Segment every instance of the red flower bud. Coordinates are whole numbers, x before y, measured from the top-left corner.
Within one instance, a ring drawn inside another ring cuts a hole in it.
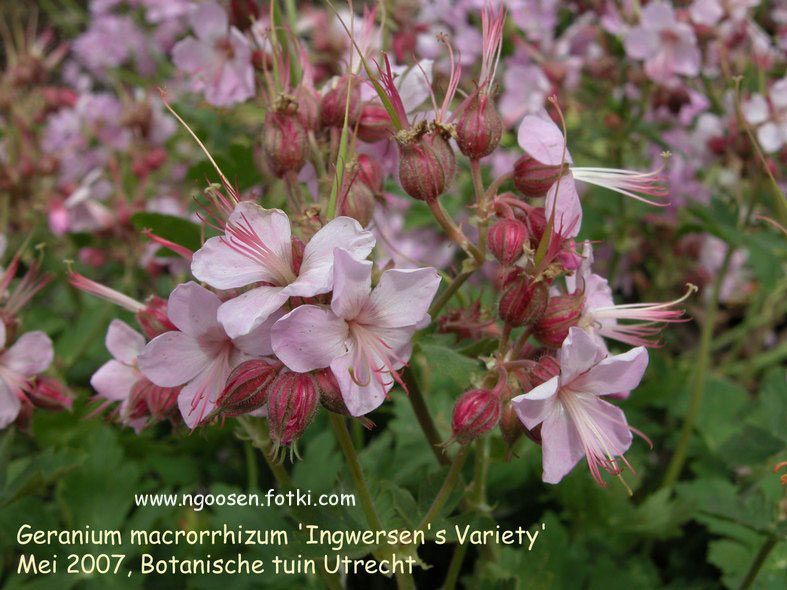
[[[516,188],[526,197],[535,198],[544,196],[551,187],[566,170],[566,166],[544,164],[527,155],[523,155],[514,165],[513,181]]]
[[[361,98],[360,87],[361,81],[355,76],[346,75],[338,80],[337,84],[324,95],[321,101],[320,108],[322,124],[326,127],[342,127],[344,124],[348,90],[348,85],[351,81],[348,117],[348,124],[350,128],[354,127],[361,113]]]
[[[391,135],[392,131],[391,119],[387,111],[382,105],[371,103],[363,106],[360,112],[357,135],[363,142],[373,143],[385,139]]]
[[[271,363],[261,358],[244,362],[239,365],[230,373],[224,389],[216,401],[216,405],[224,416],[235,416],[251,412],[260,408],[266,404],[267,400],[269,387],[280,371],[281,365]]]
[[[375,203],[372,189],[365,183],[361,179],[360,174],[356,171],[345,176],[345,187],[341,196],[340,205],[338,209],[340,215],[347,216],[357,220],[362,227],[366,227],[371,221]]]
[[[307,139],[305,129],[295,113],[271,111],[267,114],[262,137],[262,145],[266,160],[273,174],[280,178],[290,171],[297,173],[305,163],[307,152]]]
[[[311,374],[287,372],[279,375],[270,386],[268,393],[267,409],[271,438],[276,446],[288,445],[303,433],[315,415],[319,399],[317,387]]]
[[[554,357],[548,356],[542,356],[530,371],[529,378],[533,389],[560,374],[560,365]]]
[[[503,124],[493,102],[488,94],[477,91],[469,104],[462,112],[456,124],[457,143],[463,154],[472,159],[479,159],[492,153],[497,147],[502,136]]]
[[[510,326],[516,327],[537,322],[546,308],[549,299],[547,285],[541,281],[533,282],[529,277],[521,277],[505,291],[500,300],[498,310],[500,318]]]
[[[399,171],[400,183],[407,194],[416,199],[426,201],[434,200],[444,192],[452,180],[455,170],[455,157],[449,143],[438,132],[423,137],[410,143],[400,145],[400,154]]]
[[[487,239],[489,250],[502,265],[509,266],[518,260],[523,254],[523,246],[528,238],[528,233],[526,225],[519,220],[506,218],[499,221],[492,225],[488,233]]]
[[[499,426],[503,440],[509,448],[513,446],[526,430],[515,411],[513,405],[509,403],[503,409],[500,421]]]
[[[581,315],[584,298],[582,294],[554,296],[550,298],[544,313],[535,325],[534,332],[540,341],[548,347],[559,348],[568,334],[570,328],[576,325]]]
[[[375,194],[382,192],[383,186],[383,172],[382,167],[379,161],[366,154],[360,154],[357,158],[358,169],[361,181],[368,185]]]
[[[177,404],[177,399],[182,387],[162,387],[149,382],[145,397],[149,412],[154,418],[163,418],[173,413]]]
[[[319,130],[320,124],[320,102],[319,95],[311,87],[301,84],[294,92],[294,97],[297,104],[297,116],[306,131],[315,131]]]
[[[169,319],[167,312],[167,301],[157,296],[151,296],[146,303],[146,308],[142,311],[136,314],[136,319],[145,336],[150,339],[169,331],[177,331],[176,327]]]
[[[291,240],[292,258],[292,263],[293,271],[297,274],[300,272],[300,268],[303,261],[305,250],[305,245],[303,241],[297,237],[293,236]]]
[[[35,378],[33,385],[28,396],[33,405],[37,407],[52,411],[59,411],[65,409],[71,410],[73,402],[73,396],[63,383],[53,378],[45,376],[40,376]]]
[[[529,210],[527,219],[530,229],[531,245],[536,249],[542,238],[547,225],[545,209],[541,207]]]
[[[463,444],[467,443],[482,435],[497,425],[500,419],[502,410],[502,404],[498,395],[488,389],[475,389],[466,392],[459,397],[453,409],[452,422],[453,437]]]

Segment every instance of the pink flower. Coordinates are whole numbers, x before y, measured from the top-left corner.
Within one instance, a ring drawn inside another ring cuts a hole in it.
[[[606,486],[599,471],[599,465],[616,476],[623,471],[618,458],[630,468],[623,455],[632,442],[632,429],[628,425],[623,411],[601,399],[605,395],[616,394],[626,396],[638,385],[648,364],[648,354],[646,348],[638,347],[623,354],[607,357],[606,352],[580,329],[572,327],[559,353],[560,375],[554,377],[526,393],[513,398],[512,403],[519,418],[530,431],[541,423],[543,482],[558,483],[577,463],[585,454],[592,477],[601,485]]]
[[[778,152],[783,146],[787,145],[787,76],[773,84],[767,98],[760,94],[753,94],[750,99],[744,102],[742,110],[747,122],[756,128],[757,137],[764,151],[768,153]]]
[[[260,325],[258,329],[242,338],[230,339],[217,319],[217,314],[221,301],[215,294],[193,282],[177,286],[169,297],[167,310],[170,321],[177,327],[177,331],[166,332],[151,340],[137,358],[139,368],[144,376],[157,385],[164,387],[184,386],[178,397],[178,404],[185,423],[190,427],[195,427],[211,413],[232,369],[244,360],[271,354],[269,327],[279,316],[273,315],[269,322]]]
[[[224,303],[218,310],[218,318],[229,336],[235,338],[245,335],[259,326],[291,296],[310,297],[330,291],[333,283],[333,250],[337,247],[347,248],[354,256],[362,258],[368,256],[374,246],[374,236],[363,229],[357,221],[348,217],[337,217],[318,231],[306,245],[300,265],[293,258],[289,217],[279,209],[265,209],[252,202],[241,202],[235,207],[224,227],[225,236],[211,238],[194,254],[191,269],[196,278],[218,289],[233,289],[257,283],[264,283]]]
[[[47,369],[53,360],[53,349],[51,340],[46,334],[40,331],[27,332],[20,337],[9,349],[5,350],[6,340],[6,330],[4,322],[0,321],[0,428],[4,428],[13,422],[17,417],[20,411],[22,401],[30,390],[32,386],[31,378]]]
[[[624,39],[624,47],[629,57],[645,60],[645,72],[653,80],[661,83],[666,82],[674,75],[696,76],[699,72],[701,58],[694,32],[690,25],[677,21],[673,7],[667,2],[657,0],[646,5],[642,10],[639,25],[629,30]]]
[[[177,67],[192,77],[191,86],[194,91],[203,92],[207,102],[216,106],[227,106],[250,99],[255,94],[254,73],[251,59],[252,51],[249,41],[238,29],[229,26],[227,14],[219,4],[209,2],[201,5],[189,15],[191,25],[198,38],[188,37],[175,44],[172,51],[173,61]]]
[[[375,289],[371,289],[372,262],[355,260],[350,252],[337,248],[335,252],[333,297],[330,308],[312,305],[300,306],[278,321],[272,329],[273,348],[277,357],[295,372],[306,372],[329,366],[337,379],[345,403],[352,416],[360,416],[373,410],[381,404],[395,381],[401,382],[396,371],[404,366],[411,353],[411,337],[427,318],[428,307],[436,292],[440,279],[433,268],[385,271]]]

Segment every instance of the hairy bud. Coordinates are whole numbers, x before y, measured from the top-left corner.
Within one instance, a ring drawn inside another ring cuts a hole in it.
[[[319,130],[320,124],[320,101],[319,96],[314,89],[303,84],[294,90],[294,97],[297,104],[297,117],[306,131],[315,131]]]
[[[530,371],[529,377],[532,387],[536,387],[542,384],[560,374],[560,366],[558,362],[554,357],[548,356],[542,356],[537,362]]]
[[[552,186],[565,171],[565,166],[544,164],[527,155],[523,155],[516,162],[514,166],[513,177],[513,181],[515,186],[525,197],[536,198],[544,196]]]
[[[345,176],[345,187],[342,194],[339,209],[339,214],[350,217],[357,220],[362,227],[366,227],[371,221],[374,209],[374,195],[371,188],[364,182],[363,183],[360,173],[356,172]]]
[[[462,153],[470,159],[479,159],[492,153],[497,147],[502,136],[503,124],[501,119],[490,96],[484,92],[476,92],[469,104],[462,112],[456,124],[457,143]]]
[[[522,256],[523,250],[523,246],[528,238],[528,233],[526,225],[521,221],[514,219],[501,219],[490,227],[487,238],[489,250],[503,266],[510,266]]]
[[[279,374],[270,386],[268,393],[267,409],[271,440],[278,446],[288,445],[303,433],[310,423],[315,414],[319,399],[317,387],[313,378],[309,374],[288,372]]]
[[[53,378],[45,376],[39,376],[34,379],[33,386],[28,395],[31,402],[37,407],[52,411],[59,411],[64,409],[71,410],[74,397],[64,384]]]
[[[383,188],[383,172],[382,167],[379,161],[366,154],[360,154],[357,158],[357,162],[360,179],[363,182],[376,194],[381,193]]]
[[[549,299],[547,285],[540,281],[534,282],[528,277],[520,277],[503,294],[500,300],[498,310],[500,318],[508,325],[516,327],[537,322],[546,308]]]
[[[526,430],[515,411],[513,405],[508,402],[503,409],[500,421],[499,426],[503,440],[509,448],[514,445]]]
[[[351,83],[348,116],[348,127],[354,127],[361,113],[361,103],[360,80],[353,75],[348,74],[339,79],[335,86],[329,90],[323,97],[320,104],[321,119],[324,127],[343,127],[345,118],[345,111],[347,103],[348,87]]]
[[[407,194],[416,199],[424,201],[432,201],[441,195],[452,181],[455,170],[455,156],[447,140],[439,133],[432,133],[412,142],[400,145],[400,154],[399,171],[400,183]]]
[[[385,139],[391,135],[392,131],[391,119],[386,109],[381,105],[373,103],[366,103],[361,109],[358,124],[358,130],[357,135],[363,142],[372,143]]]
[[[260,408],[266,404],[267,400],[269,387],[280,371],[281,365],[271,363],[261,358],[244,362],[237,366],[230,374],[224,389],[216,401],[216,405],[224,416],[235,416],[251,412]]]
[[[304,165],[307,153],[307,141],[306,132],[296,113],[270,111],[267,115],[262,136],[262,148],[268,165],[274,175],[281,178],[288,172],[298,172]]]
[[[170,321],[167,312],[167,301],[161,297],[155,296],[151,296],[146,303],[146,307],[143,311],[136,313],[136,319],[138,324],[147,338],[151,339],[166,332],[177,330],[176,326]]]
[[[573,294],[551,297],[543,314],[534,327],[534,333],[544,345],[554,348],[559,348],[567,336],[570,328],[576,325],[581,315],[584,298],[583,294]]]
[[[452,418],[452,430],[454,438],[463,444],[467,443],[479,437],[497,425],[500,419],[502,410],[502,403],[497,393],[486,389],[473,389],[461,395],[454,406]]]

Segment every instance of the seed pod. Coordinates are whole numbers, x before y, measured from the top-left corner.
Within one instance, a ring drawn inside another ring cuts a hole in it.
[[[279,374],[270,386],[268,393],[267,409],[271,440],[278,446],[288,445],[301,435],[309,425],[315,414],[319,399],[318,391],[314,380],[309,374],[288,372]]]
[[[469,104],[462,112],[456,124],[457,144],[464,155],[471,159],[479,159],[492,153],[497,147],[502,136],[503,124],[492,99],[488,94],[477,91]]]
[[[515,186],[525,197],[536,198],[544,196],[551,187],[566,170],[565,166],[544,164],[527,155],[523,155],[516,162],[514,166],[513,177],[513,181]]]
[[[266,404],[270,385],[279,373],[281,365],[271,363],[262,359],[254,359],[242,363],[233,370],[228,378],[224,389],[216,401],[216,405],[224,416],[235,416],[251,412],[260,408]]]
[[[373,103],[366,103],[361,109],[358,122],[358,138],[367,143],[373,143],[388,138],[392,132],[392,126],[390,117],[386,109],[381,105]]]
[[[495,393],[486,389],[473,389],[462,394],[454,406],[452,417],[452,430],[454,438],[463,444],[470,442],[488,431],[498,424],[501,416],[502,406],[499,396]]]
[[[546,308],[549,299],[547,286],[542,281],[534,282],[528,277],[522,276],[505,291],[500,300],[498,310],[500,318],[510,326],[516,327],[537,322]]]
[[[510,266],[522,256],[523,252],[523,246],[528,238],[528,233],[526,225],[521,221],[514,219],[501,219],[490,227],[487,238],[488,246],[490,251],[503,266]]]
[[[581,315],[584,298],[582,294],[554,296],[550,298],[543,315],[535,325],[534,332],[541,342],[547,346],[558,349],[568,335],[569,329],[577,324]]]
[[[344,125],[348,86],[351,82],[348,116],[348,127],[354,127],[361,113],[361,96],[360,87],[361,81],[353,75],[347,74],[339,79],[334,87],[329,90],[323,97],[320,104],[320,111],[322,123],[325,127],[340,127]]]
[[[136,314],[136,319],[145,336],[150,339],[169,331],[176,331],[177,327],[170,321],[167,312],[167,301],[160,297],[156,296],[151,296],[146,303],[146,308]]]
[[[266,161],[272,173],[279,178],[283,177],[287,172],[298,172],[304,165],[307,153],[307,139],[305,129],[295,113],[271,111],[267,114],[262,136],[262,146]]]

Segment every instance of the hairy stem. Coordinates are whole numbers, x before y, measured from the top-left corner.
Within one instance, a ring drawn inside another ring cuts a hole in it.
[[[754,559],[746,575],[740,585],[738,590],[747,590],[751,587],[759,572],[773,548],[777,545],[777,539],[775,535],[769,535],[764,542]]]
[[[484,260],[484,254],[462,231],[447,214],[438,200],[434,199],[427,203],[434,217],[448,237],[461,248],[476,260],[477,264],[482,264]]]
[[[462,445],[452,461],[449,470],[441,487],[431,505],[417,527],[417,530],[425,530],[430,523],[437,517],[447,501],[455,485],[459,479],[461,474],[461,469],[465,461],[470,450],[470,445]]]
[[[448,286],[434,301],[430,307],[429,312],[430,316],[434,319],[448,302],[458,291],[467,279],[474,273],[476,269],[472,268],[461,271]]]

